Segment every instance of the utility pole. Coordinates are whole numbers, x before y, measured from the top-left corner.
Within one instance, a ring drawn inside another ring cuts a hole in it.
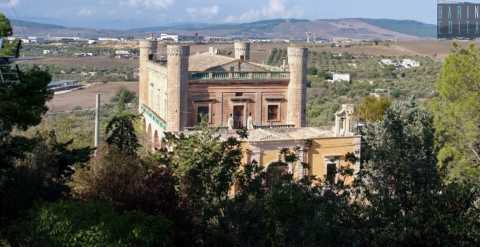
[[[98,148],[100,140],[100,105],[101,97],[99,93],[97,93],[96,98],[95,118],[95,124],[94,143],[94,147],[97,148]]]

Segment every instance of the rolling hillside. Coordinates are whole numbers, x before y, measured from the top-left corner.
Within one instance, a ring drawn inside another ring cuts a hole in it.
[[[266,20],[248,23],[229,24],[208,24],[200,23],[190,24],[190,23],[151,27],[140,28],[128,30],[101,30],[82,28],[78,28],[16,20],[13,21],[14,27],[17,34],[24,36],[79,36],[91,38],[102,36],[128,36],[143,37],[148,34],[165,32],[185,34],[192,34],[196,33],[207,36],[230,36],[248,38],[261,38],[270,39],[274,38],[283,39],[305,39],[305,32],[312,32],[319,38],[323,38],[327,39],[336,38],[373,39],[402,39],[406,40],[422,38],[435,38],[436,26],[415,21],[403,20],[377,19],[351,19],[325,19],[313,20],[291,19],[280,19]]]

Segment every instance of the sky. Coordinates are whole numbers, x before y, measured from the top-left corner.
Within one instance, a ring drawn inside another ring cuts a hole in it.
[[[359,17],[372,18],[407,19],[431,23],[436,22],[436,13],[435,0],[0,0],[0,9],[11,18],[41,22],[66,26],[97,28],[111,28],[120,29],[168,25],[174,23],[228,23],[247,22],[266,19],[283,18],[324,19]]]

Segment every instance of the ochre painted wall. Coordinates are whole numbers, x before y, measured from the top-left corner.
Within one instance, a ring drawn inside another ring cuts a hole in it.
[[[359,143],[360,140],[359,137],[345,137],[343,138],[336,138],[316,139],[312,141],[312,145],[308,155],[309,157],[308,162],[311,168],[310,171],[310,175],[315,176],[320,179],[323,179],[326,174],[326,165],[325,158],[331,156],[339,156],[340,167],[348,166],[347,167],[352,165],[344,161],[346,153],[354,153],[360,148]]]
[[[339,168],[341,167],[354,169],[354,164],[345,161],[345,155],[348,153],[354,153],[360,149],[360,137],[334,137],[330,138],[321,138],[312,140],[312,144],[306,155],[306,161],[310,167],[308,175],[317,177],[319,179],[324,179],[326,172],[326,164],[325,159],[328,157],[338,157]],[[271,150],[263,149],[261,153],[260,164],[265,167],[272,163],[279,160],[281,150],[277,149]],[[347,183],[351,182],[351,178],[346,178]],[[291,150],[296,146],[292,146]]]

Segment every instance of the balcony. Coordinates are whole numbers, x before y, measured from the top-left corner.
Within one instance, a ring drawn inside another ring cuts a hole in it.
[[[190,72],[189,77],[190,80],[211,81],[239,80],[252,81],[285,80],[289,80],[290,76],[290,72]]]

